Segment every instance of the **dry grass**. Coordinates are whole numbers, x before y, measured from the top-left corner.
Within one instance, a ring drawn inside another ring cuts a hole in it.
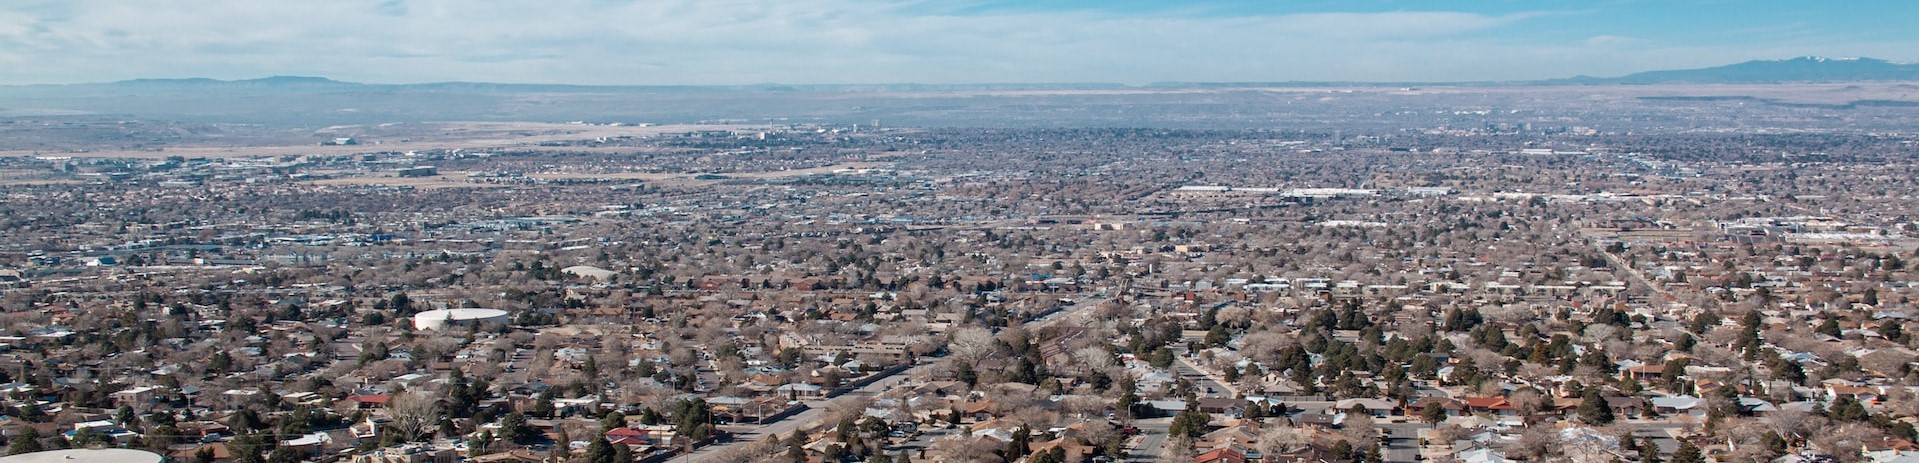
[[[311,144],[257,146],[189,145],[137,150],[96,150],[68,153],[46,153],[22,150],[0,151],[0,156],[59,155],[99,158],[163,158],[172,156],[218,158],[267,157],[290,155],[346,155],[377,152],[396,152],[453,149],[477,151],[535,147],[542,143],[590,140],[599,138],[642,137],[710,130],[742,130],[761,129],[765,126],[718,125],[606,126],[527,122],[446,122],[439,123],[328,127],[315,133],[365,138],[369,144],[346,146],[323,146]]]
[[[469,182],[465,180],[465,173],[458,172],[429,177],[403,177],[391,176],[347,177],[318,180],[306,182],[315,185],[352,186],[404,186],[422,189],[461,188],[498,188],[507,187],[512,185]]]
[[[501,188],[513,185],[467,181],[467,172],[444,172],[440,175],[429,177],[399,177],[390,173],[366,175],[342,171],[315,171],[316,174],[335,175],[339,177],[305,182],[314,185],[353,186],[403,186],[424,189],[449,188]],[[547,172],[528,174],[530,178],[548,180],[608,179],[621,180],[633,180],[668,186],[696,186],[718,183],[725,180],[707,180],[697,179],[698,173],[658,173],[636,172],[597,173],[587,172]],[[852,162],[814,168],[764,172],[730,173],[722,175],[734,179],[767,179],[829,173],[842,169],[864,169],[884,167],[889,164],[876,162]]]
[[[66,185],[87,183],[85,181],[74,179],[20,179],[0,178],[0,186],[28,186],[51,185]]]
[[[552,180],[571,179],[605,179],[632,180],[669,185],[699,185],[717,183],[725,180],[703,180],[695,177],[703,174],[695,173],[615,172],[611,173],[576,172],[543,172],[528,174],[531,178]],[[763,172],[722,173],[718,174],[732,179],[770,179],[829,173],[843,169],[866,169],[884,167],[890,164],[878,162],[852,162],[812,168]]]

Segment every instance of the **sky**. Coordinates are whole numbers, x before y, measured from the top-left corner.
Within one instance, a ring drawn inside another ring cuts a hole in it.
[[[1479,0],[1475,1],[1311,0],[546,0],[6,0],[0,3],[0,84],[75,83],[150,78],[246,79],[277,75],[303,75],[369,83],[481,82],[662,85],[1108,82],[1112,83],[1326,81],[1425,82],[1524,80],[1714,66],[1749,60],[1815,55],[1919,61],[1919,3],[1910,0],[1823,2],[1775,0]]]

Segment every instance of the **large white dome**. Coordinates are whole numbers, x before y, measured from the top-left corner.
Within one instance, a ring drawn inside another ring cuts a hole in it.
[[[0,457],[0,463],[159,463],[163,461],[163,455],[144,451],[127,449],[65,449],[29,453]]]
[[[414,321],[415,329],[424,330],[436,330],[443,329],[449,326],[461,326],[485,323],[508,323],[508,313],[504,311],[495,309],[469,308],[457,308],[425,311],[414,315]]]

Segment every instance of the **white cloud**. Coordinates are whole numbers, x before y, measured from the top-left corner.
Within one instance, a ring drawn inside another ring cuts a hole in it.
[[[1568,69],[1605,74],[1598,59],[1654,45],[1603,38],[1557,45],[1496,40],[1499,31],[1538,16],[1437,12],[1325,13],[1228,17],[1199,14],[1125,14],[1087,10],[956,13],[954,2],[823,0],[554,0],[538,2],[495,0],[333,0],[322,2],[255,0],[199,0],[187,7],[171,0],[74,0],[0,6],[0,64],[36,63],[0,69],[0,82],[70,82],[152,77],[248,78],[274,74],[304,74],[373,82],[470,81],[653,84],[1108,81],[1437,80],[1551,77],[1569,75]]]

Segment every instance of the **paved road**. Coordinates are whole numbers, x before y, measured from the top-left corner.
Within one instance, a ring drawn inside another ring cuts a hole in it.
[[[1655,284],[1641,272],[1624,259],[1606,250],[1603,246],[1599,246],[1595,243],[1596,248],[1615,268],[1623,270],[1634,280],[1643,285],[1660,296],[1663,302],[1677,302],[1676,298],[1661,285]]]
[[[1152,462],[1157,460],[1168,444],[1170,428],[1172,417],[1136,420],[1134,426],[1140,429],[1141,433],[1128,440],[1127,457],[1124,461],[1133,462]]]
[[[757,442],[769,435],[777,435],[784,438],[803,426],[817,422],[827,409],[842,406],[849,406],[859,400],[876,396],[902,381],[890,376],[836,398],[825,400],[804,401],[810,409],[773,423],[749,426],[728,427],[724,428],[735,433],[735,438],[732,442],[720,443],[701,448],[695,452],[677,457],[668,461],[674,463],[722,463],[722,450],[741,443]],[[923,363],[903,372],[908,378],[914,372],[930,367],[932,363]]]
[[[1173,367],[1174,373],[1193,382],[1197,387],[1201,397],[1237,397],[1238,393],[1237,388],[1227,383],[1221,378],[1216,377],[1208,370],[1201,369],[1196,366],[1185,356],[1177,356]]]
[[[810,409],[773,423],[724,428],[735,433],[735,440],[702,447],[694,452],[673,458],[667,463],[734,463],[724,459],[723,451],[736,445],[763,440],[768,435],[790,436],[795,430],[817,422],[825,411],[831,408],[850,405],[861,399],[874,397],[918,374],[937,367],[937,363],[931,359],[922,359],[918,365],[891,376],[882,378],[862,388],[828,400],[806,401]],[[1074,305],[1045,317],[1033,320],[1027,324],[1038,329],[1060,323],[1084,323],[1089,321],[1092,310],[1105,302],[1106,298],[1087,298]]]
[[[1391,463],[1410,463],[1419,461],[1418,457],[1420,453],[1419,430],[1432,427],[1428,424],[1422,423],[1381,423],[1377,425],[1386,433],[1383,442],[1385,450],[1384,461]]]

